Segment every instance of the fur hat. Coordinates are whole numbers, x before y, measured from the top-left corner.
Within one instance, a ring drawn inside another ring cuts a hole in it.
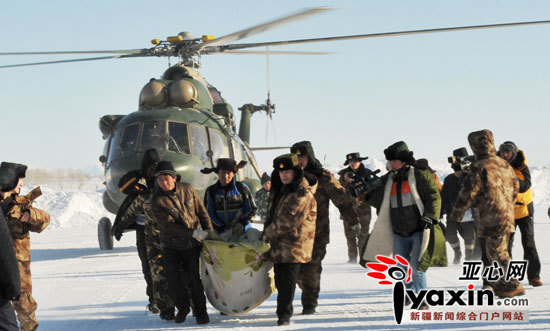
[[[411,165],[415,163],[415,160],[413,156],[413,152],[409,150],[407,145],[404,141],[400,141],[390,145],[387,149],[383,150],[387,161],[395,160],[399,160],[407,164]]]
[[[501,155],[501,157],[504,152],[511,152],[512,154],[512,160],[516,157],[518,150],[518,149],[515,143],[511,141],[506,141],[500,145],[499,148],[499,155]]]
[[[22,164],[7,162],[2,162],[0,165],[1,168],[10,168],[14,169],[17,179],[26,177],[26,172],[28,167],[26,165]]]
[[[299,168],[298,156],[295,154],[285,154],[275,158],[273,161],[273,167],[274,169],[279,171],[292,170],[296,168],[297,167]]]
[[[15,169],[14,168],[6,167],[0,167],[0,191],[3,192],[8,192],[12,190],[17,186],[18,180],[19,179],[16,175]]]
[[[361,157],[359,152],[354,152],[356,153],[350,153],[346,155],[346,160],[344,164],[344,165],[348,165],[350,161],[356,161],[360,162],[364,160],[368,159],[368,157]]]
[[[177,174],[171,161],[159,161],[155,169],[155,177],[157,177],[163,175],[168,175],[174,178],[178,181],[180,181],[181,177],[181,176]]]
[[[213,173],[211,172],[216,172],[216,173],[220,170],[233,171],[231,172],[237,173],[239,169],[243,168],[247,163],[247,161],[241,161],[237,164],[238,163],[234,160],[229,158],[218,158],[216,167],[210,168],[205,168],[201,170],[201,173],[206,174]]]
[[[265,171],[262,175],[261,179],[261,183],[262,185],[267,182],[272,180],[271,179],[271,178]]]
[[[161,157],[160,153],[157,149],[153,148],[145,151],[143,157],[141,166],[142,170],[145,170],[152,165],[161,161]]]
[[[416,168],[424,170],[428,170],[432,173],[436,173],[435,172],[429,165],[429,163],[427,159],[423,158],[419,159],[417,159],[414,165]]]
[[[315,156],[312,145],[310,141],[301,141],[292,145],[291,149],[291,153],[295,154],[298,156],[308,156],[308,164],[305,169],[305,171],[315,174],[317,176],[321,176],[323,172],[321,163]]]

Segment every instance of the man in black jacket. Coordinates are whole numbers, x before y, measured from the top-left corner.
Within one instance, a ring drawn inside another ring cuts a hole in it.
[[[20,293],[21,283],[18,265],[15,254],[12,238],[2,211],[0,214],[0,303],[0,330],[19,330],[14,309],[10,300],[17,300]],[[0,168],[0,191],[11,191],[17,183],[18,179],[12,168]]]

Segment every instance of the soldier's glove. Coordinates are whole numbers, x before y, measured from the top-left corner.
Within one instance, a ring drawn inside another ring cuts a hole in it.
[[[433,225],[438,223],[437,222],[437,221],[430,218],[426,216],[422,216],[421,218],[421,222],[423,227],[423,229],[433,228]]]
[[[119,242],[123,234],[123,229],[117,226],[113,228],[113,234],[116,240]]]
[[[244,226],[240,223],[235,223],[231,228],[232,234],[233,232],[233,237],[237,239],[241,237],[244,233]]]
[[[198,241],[202,241],[206,239],[208,236],[208,231],[200,229],[196,229],[198,230],[194,230],[192,234],[192,237]]]
[[[358,223],[350,227],[350,231],[351,230],[357,235],[359,234],[361,229],[361,225]]]

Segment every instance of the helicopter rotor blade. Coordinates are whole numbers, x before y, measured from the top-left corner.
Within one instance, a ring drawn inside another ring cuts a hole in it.
[[[275,27],[302,19],[328,10],[336,9],[332,7],[317,7],[303,10],[296,13],[248,28],[222,37],[196,45],[191,46],[191,50],[200,52],[203,48],[209,47],[226,45],[234,42],[266,31]]]
[[[234,44],[225,46],[227,50],[232,50],[265,46],[275,46],[296,44],[320,42],[339,41],[343,40],[358,39],[399,36],[408,35],[435,33],[459,31],[508,27],[532,25],[549,24],[550,20],[546,20],[542,21],[533,21],[495,24],[479,25],[427,29],[401,31],[377,33],[353,35],[304,39],[269,42],[254,43]]]
[[[278,147],[250,147],[250,150],[253,151],[258,151],[275,150],[284,149],[288,149],[291,147],[289,146],[282,146]]]
[[[220,53],[205,53],[208,54],[222,54],[249,55],[324,55],[335,54],[332,52],[326,52],[306,51],[271,51],[273,50],[267,51],[254,51],[234,50],[236,51],[231,50],[227,50]]]
[[[26,63],[20,64],[6,65],[0,66],[0,69],[29,66],[41,65],[54,64],[65,63],[76,62],[93,61],[97,60],[114,59],[120,58],[137,57],[148,56],[146,55],[139,55],[135,54],[133,55],[127,54],[129,55],[117,55],[113,56],[95,57],[90,58],[72,59],[64,60],[50,61],[42,62]]]
[[[138,54],[142,52],[142,49],[128,49],[124,50],[103,50],[81,51],[49,51],[27,52],[0,52],[0,56],[21,56],[44,55],[49,55],[72,54]]]

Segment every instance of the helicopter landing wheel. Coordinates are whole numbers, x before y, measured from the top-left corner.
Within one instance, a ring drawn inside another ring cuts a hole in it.
[[[111,222],[108,217],[104,217],[99,220],[98,225],[98,236],[99,246],[101,250],[112,250],[113,248],[113,235],[111,230],[112,228]]]

